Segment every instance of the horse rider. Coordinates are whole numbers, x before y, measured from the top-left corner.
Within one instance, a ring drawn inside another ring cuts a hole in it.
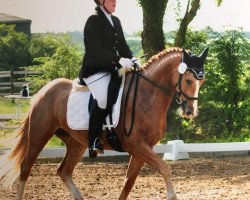
[[[87,21],[84,28],[84,36],[85,54],[83,60],[81,69],[79,74],[80,84],[88,86],[93,96],[94,101],[90,110],[89,127],[89,153],[90,157],[96,157],[97,153],[103,153],[103,143],[101,139],[101,135],[102,129],[107,112],[106,112],[108,101],[108,89],[111,78],[121,76],[127,72],[135,63],[140,67],[141,65],[140,60],[134,57],[126,42],[120,20],[111,14],[115,12],[116,4],[116,0],[93,0],[96,4],[96,13],[90,16]]]

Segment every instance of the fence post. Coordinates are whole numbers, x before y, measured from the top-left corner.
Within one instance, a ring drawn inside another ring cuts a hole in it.
[[[173,161],[181,159],[189,159],[189,156],[187,152],[179,152],[178,145],[180,144],[184,144],[183,140],[175,140],[173,141],[168,141],[167,145],[172,145],[172,151],[169,153],[164,153],[163,160],[171,160]]]
[[[13,81],[14,77],[14,73],[12,69],[10,72],[10,76],[11,90],[11,94],[14,94],[14,82],[13,84],[14,80]]]

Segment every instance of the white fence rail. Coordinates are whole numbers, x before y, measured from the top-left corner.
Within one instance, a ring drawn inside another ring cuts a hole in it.
[[[192,143],[186,144],[181,140],[177,140],[173,141],[169,141],[168,144],[156,145],[154,148],[154,152],[164,154],[163,159],[166,160],[171,160],[188,159],[189,157],[188,153],[195,152],[227,152],[246,151],[250,151],[250,142],[245,142],[223,143]],[[65,154],[66,150],[63,146],[62,148],[47,148],[43,150],[39,156],[40,157],[52,157],[50,158],[63,157]],[[128,155],[128,153],[122,153],[108,150],[103,155],[97,155],[101,157],[116,156],[121,156]],[[88,152],[86,151],[84,155],[84,157],[88,157]]]
[[[65,147],[61,147],[59,148],[46,148],[40,153],[39,157],[54,158],[60,157],[64,157],[64,156],[66,152],[66,148]],[[100,154],[97,156],[101,157],[118,156],[125,156],[129,155],[128,153],[124,152],[118,152],[109,150],[105,150],[105,152],[104,154]],[[172,147],[172,145],[168,145],[164,144],[166,145],[157,145],[154,147],[154,151],[157,153],[165,153],[171,151]],[[83,156],[84,157],[88,157],[88,152],[87,150]]]
[[[170,141],[166,144],[156,145],[154,148],[154,152],[161,154],[164,154],[163,159],[166,160],[171,160],[188,159],[189,157],[188,153],[195,152],[201,152],[199,153],[208,152],[229,152],[250,151],[250,142],[244,142],[222,143],[192,143],[186,144],[181,140],[177,140],[173,141]],[[60,147],[58,148],[47,148],[43,149],[39,156],[41,158],[55,158],[64,157],[64,156],[66,152],[66,148],[64,147]],[[104,154],[98,155],[100,157],[122,156],[126,156],[130,154],[126,153],[122,153],[114,151],[107,150],[106,149]],[[87,150],[83,156],[84,157],[88,157],[88,152]]]
[[[192,153],[197,152],[195,153],[214,152],[229,152],[246,151],[250,151],[250,142],[241,142],[221,143],[192,143],[186,144],[181,140],[176,140],[174,141],[170,141],[169,140],[168,145],[172,145],[172,148],[170,152],[166,152],[164,155],[163,159],[168,160],[174,160],[185,159],[189,158],[189,157],[188,153]]]

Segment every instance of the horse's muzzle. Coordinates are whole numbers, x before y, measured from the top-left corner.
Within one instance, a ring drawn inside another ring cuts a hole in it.
[[[198,111],[192,107],[191,108],[188,104],[184,104],[186,105],[181,106],[180,110],[180,114],[182,117],[189,118],[189,119],[192,118],[196,117],[198,115]]]

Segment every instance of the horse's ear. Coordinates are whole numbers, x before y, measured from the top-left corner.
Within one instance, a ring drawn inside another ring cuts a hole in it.
[[[204,63],[206,59],[206,56],[207,58],[209,48],[206,48],[199,56],[203,61]]]
[[[188,60],[190,56],[189,55],[183,47],[183,61],[187,61]]]

